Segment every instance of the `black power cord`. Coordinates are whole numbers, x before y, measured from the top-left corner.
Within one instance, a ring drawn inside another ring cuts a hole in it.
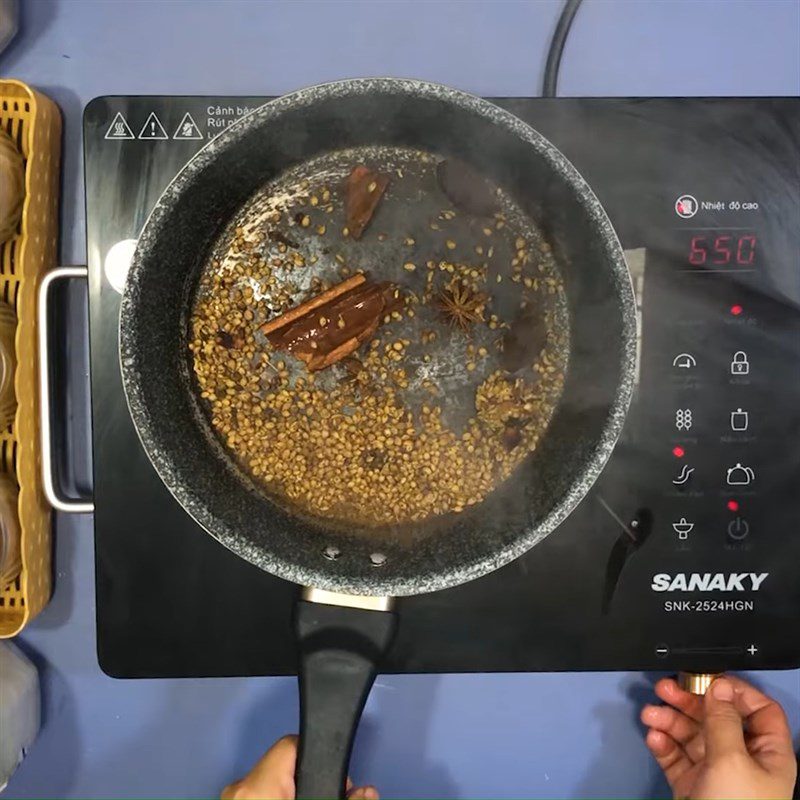
[[[546,62],[542,87],[542,97],[555,97],[557,93],[558,74],[562,55],[567,37],[574,18],[578,10],[582,0],[565,0],[561,13],[551,40]]]

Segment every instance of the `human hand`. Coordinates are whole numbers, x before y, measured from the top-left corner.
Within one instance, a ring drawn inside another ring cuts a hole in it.
[[[662,769],[676,798],[691,800],[774,800],[791,799],[797,770],[790,730],[784,713],[779,704],[741,679],[725,676],[714,681],[704,697],[685,692],[673,679],[660,680],[655,687],[656,694],[666,705],[646,705],[641,712],[642,722],[649,728],[645,742]]]
[[[277,741],[262,757],[246,777],[229,785],[222,791],[221,800],[294,800],[296,795],[294,778],[297,752],[297,736],[285,736]],[[348,778],[348,800],[379,800],[379,795],[374,786],[354,787]]]

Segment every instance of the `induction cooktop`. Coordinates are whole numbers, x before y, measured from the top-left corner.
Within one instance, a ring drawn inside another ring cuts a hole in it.
[[[525,556],[488,577],[445,591],[399,601],[399,632],[384,672],[434,672],[638,669],[712,670],[797,667],[800,656],[800,609],[800,101],[791,99],[567,99],[494,98],[551,140],[575,164],[603,203],[625,247],[639,309],[639,367],[634,402],[621,440],[600,479],[569,519]],[[204,143],[269,97],[113,96],[92,100],[84,114],[93,420],[98,657],[103,670],[117,677],[275,675],[296,671],[290,611],[299,589],[237,558],[198,527],[164,488],[141,448],[126,406],[119,369],[118,317],[127,261],[150,210],[163,189]]]

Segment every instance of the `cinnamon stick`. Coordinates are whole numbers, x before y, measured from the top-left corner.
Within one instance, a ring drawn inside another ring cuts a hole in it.
[[[359,347],[360,343],[358,337],[353,337],[326,354],[314,355],[307,362],[308,369],[311,371],[316,371],[327,367],[344,358]]]
[[[352,290],[365,282],[366,278],[363,274],[359,273],[334,286],[322,293],[262,325],[260,329],[266,336],[280,329],[340,296]]]
[[[370,222],[389,183],[388,175],[371,170],[363,165],[357,165],[352,170],[347,180],[346,191],[346,221],[351,236],[355,239],[359,239]]]

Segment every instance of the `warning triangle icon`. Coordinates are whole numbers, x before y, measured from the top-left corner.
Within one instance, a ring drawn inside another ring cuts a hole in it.
[[[173,135],[173,139],[178,140],[201,140],[204,138],[192,116],[187,111]]]
[[[151,112],[140,132],[138,138],[150,140],[159,139],[167,139],[169,138],[163,126],[155,113]]]
[[[104,139],[117,140],[128,140],[136,138],[121,112],[118,112],[113,119],[105,135]]]

